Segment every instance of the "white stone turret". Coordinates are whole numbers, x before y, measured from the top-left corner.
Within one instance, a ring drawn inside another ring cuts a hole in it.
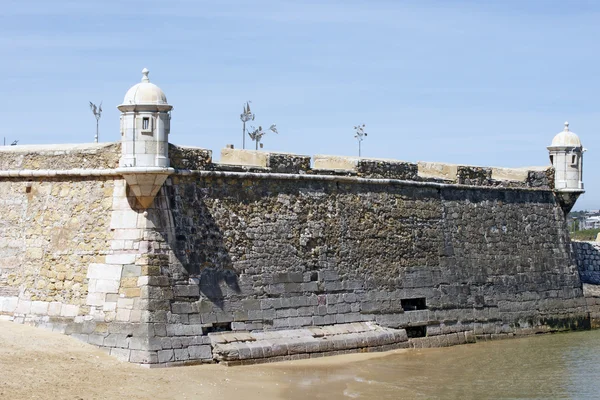
[[[129,89],[126,94],[123,103],[117,107],[121,112],[122,153],[119,163],[121,172],[129,187],[137,199],[140,207],[145,209],[151,206],[156,195],[169,175],[173,173],[168,156],[168,139],[170,128],[170,113],[172,106],[168,104],[165,94],[159,87],[149,82],[148,71],[144,67],[142,81]]]
[[[571,210],[579,196],[584,192],[584,187],[582,179],[583,169],[583,154],[585,150],[582,145],[578,136],[569,130],[569,123],[565,122],[564,130],[556,135],[553,139],[551,144],[548,148],[551,163],[555,170],[554,189],[555,195],[566,215]]]
[[[149,71],[144,68],[142,72],[143,76],[141,82],[128,89],[122,105],[117,106],[121,113],[122,155],[120,161],[120,167],[169,167],[168,148],[168,137],[170,129],[170,113],[172,106],[168,104],[164,92],[157,86],[151,83],[148,77]]]
[[[578,136],[569,130],[569,123],[565,122],[564,130],[556,135],[548,148],[550,156],[551,163],[555,170],[555,189],[561,191],[583,191],[584,187],[582,179],[583,167],[583,154],[585,150],[582,145]]]

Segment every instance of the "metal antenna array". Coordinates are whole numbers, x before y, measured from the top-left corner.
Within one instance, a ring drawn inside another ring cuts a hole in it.
[[[267,132],[262,130],[262,126],[259,126],[257,130],[254,127],[250,127],[254,130],[253,131],[249,131],[248,134],[253,141],[255,141],[255,149],[258,150],[260,142],[260,144],[261,149],[263,145],[260,141],[262,138]],[[278,132],[275,124],[274,124],[269,127],[269,130],[277,134]]]
[[[99,119],[101,118],[102,108],[102,101],[99,106],[98,108],[94,103],[90,102],[89,101],[90,108],[92,111],[96,119],[96,129],[95,142],[98,143],[99,135]]]
[[[243,123],[243,136],[242,149],[245,149],[245,137],[247,133],[252,140],[255,141],[255,149],[258,150],[260,143],[260,148],[264,147],[260,142],[261,138],[268,132],[262,130],[262,126],[259,126],[258,129],[251,127],[252,131],[248,131],[246,128],[246,122],[250,121],[254,121],[256,115],[251,112],[249,104],[252,101],[247,101],[243,108],[243,112],[240,116],[240,118]],[[269,130],[275,133],[279,133],[278,132],[274,123],[269,128]]]
[[[243,138],[242,149],[245,149],[246,123],[246,122],[255,120],[255,115],[251,112],[249,104],[252,101],[247,101],[245,105],[244,106],[243,112],[240,116],[240,118],[243,123]]]
[[[361,124],[363,125],[353,126],[356,131],[356,133],[354,137],[358,140],[359,156],[360,158],[361,156],[361,144],[365,137],[369,135],[364,131],[366,124]]]

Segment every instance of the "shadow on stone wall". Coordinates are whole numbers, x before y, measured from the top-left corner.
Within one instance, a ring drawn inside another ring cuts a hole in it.
[[[238,281],[238,276],[233,267],[233,263],[226,245],[224,235],[222,231],[202,198],[201,188],[186,185],[183,193],[174,193],[173,187],[167,187],[166,197],[171,203],[169,209],[165,214],[172,213],[172,235],[168,239],[178,263],[186,273],[182,274],[173,273],[175,281],[194,282],[198,285],[200,295],[206,297],[216,306],[222,309],[224,305],[224,299],[229,295],[228,290],[239,295],[241,291]],[[177,202],[181,200],[187,202],[186,207],[181,207]],[[193,210],[192,213],[184,213],[184,210]]]
[[[238,282],[237,274],[232,270],[221,270],[214,268],[206,268],[200,271],[199,284],[199,289],[200,293],[208,298],[213,304],[222,309],[223,309],[225,295],[221,287],[223,283],[232,290],[237,293],[241,292]]]

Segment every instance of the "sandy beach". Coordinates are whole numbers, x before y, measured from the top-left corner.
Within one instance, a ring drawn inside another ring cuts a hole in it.
[[[66,336],[41,329],[8,322],[0,321],[0,399],[126,399],[130,400],[153,399],[194,399],[206,396],[222,399],[238,399],[241,395],[246,400],[291,398],[289,372],[296,368],[319,368],[327,366],[342,365],[383,356],[390,353],[371,353],[329,357],[317,359],[238,367],[227,367],[219,365],[203,365],[184,367],[150,369],[118,361],[95,347]]]
[[[568,398],[595,399],[600,388],[597,365],[600,361],[598,348],[599,330],[550,335],[541,335],[442,348],[400,350],[384,353],[355,354],[277,363],[236,367],[213,365],[150,369],[118,361],[92,346],[63,335],[8,322],[0,322],[0,399],[63,399],[78,400],[101,399],[197,399],[201,398],[259,400],[280,399],[296,400],[375,399],[409,399]]]

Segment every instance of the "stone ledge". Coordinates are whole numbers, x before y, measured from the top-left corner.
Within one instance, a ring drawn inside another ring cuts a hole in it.
[[[319,358],[323,357],[359,353],[383,352],[401,349],[406,349],[410,347],[409,342],[402,342],[387,345],[359,348],[344,350],[330,351],[324,352],[304,353],[285,356],[281,356],[266,358],[229,361],[221,361],[220,364],[227,366],[238,366],[260,364],[277,362]]]
[[[230,362],[269,359],[292,359],[300,356],[308,358],[310,353],[320,353],[327,354],[335,352],[357,351],[361,349],[378,348],[385,346],[405,344],[408,340],[406,331],[402,329],[385,328],[371,322],[355,323],[287,330],[255,332],[233,332],[213,333],[209,334],[213,348],[213,358],[220,362]]]

